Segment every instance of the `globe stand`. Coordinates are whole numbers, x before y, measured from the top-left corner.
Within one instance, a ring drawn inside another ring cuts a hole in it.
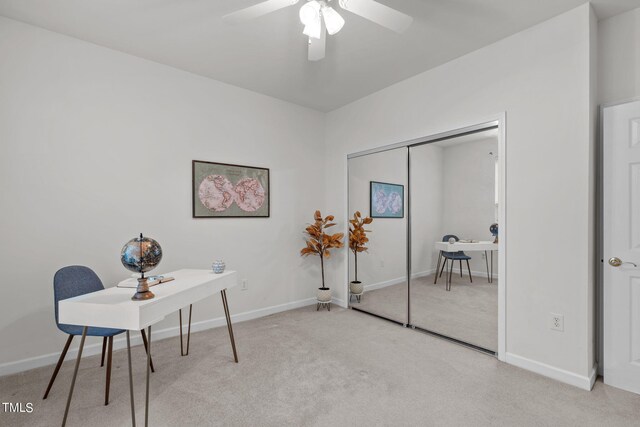
[[[149,289],[148,282],[147,278],[143,277],[137,279],[138,283],[137,287],[136,292],[131,298],[133,300],[146,300],[154,298],[155,296]]]

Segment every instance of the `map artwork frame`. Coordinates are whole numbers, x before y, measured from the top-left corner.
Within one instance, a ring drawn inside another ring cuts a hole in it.
[[[192,160],[192,218],[270,218],[270,172],[268,168],[194,160]]]
[[[373,181],[370,181],[370,218],[404,218],[404,185]]]

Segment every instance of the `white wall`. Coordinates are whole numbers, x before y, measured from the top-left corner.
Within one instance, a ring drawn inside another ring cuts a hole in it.
[[[601,104],[621,101],[640,96],[640,8],[609,18],[598,23],[598,65],[598,100]]]
[[[593,110],[589,99],[593,90],[590,66],[593,52],[591,44],[595,23],[590,6],[585,5],[477,51],[387,88],[328,114],[326,167],[337,164],[349,153],[433,134],[482,122],[504,111],[507,116],[506,136],[507,192],[506,218],[507,278],[507,361],[586,388],[592,379],[594,362],[593,323],[593,259],[589,245],[594,233],[591,214],[593,185],[589,178],[593,168]],[[327,206],[331,211],[346,213],[345,173],[327,174]],[[550,331],[549,318],[551,312],[565,315],[565,332]],[[346,277],[346,260],[333,270],[337,280]]]
[[[236,314],[311,298],[320,282],[318,260],[299,258],[303,229],[323,202],[323,164],[324,114],[0,17],[0,187],[0,263],[3,283],[0,307],[0,374],[56,361],[66,337],[54,327],[52,279],[56,270],[68,264],[82,264],[92,267],[108,286],[129,275],[120,263],[119,252],[124,243],[141,232],[158,240],[165,251],[158,273],[180,268],[209,268],[214,258],[225,258],[228,267],[249,281],[249,290],[231,289],[228,304]],[[271,168],[271,219],[191,219],[191,163],[193,159],[262,166]],[[194,305],[194,322],[223,316],[220,297]],[[177,327],[177,315],[156,326],[156,331],[169,327]],[[11,364],[26,358],[36,358],[25,364]]]

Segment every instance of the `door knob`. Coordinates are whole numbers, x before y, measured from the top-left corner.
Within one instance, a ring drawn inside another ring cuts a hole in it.
[[[634,267],[638,267],[637,266],[635,263],[631,262],[623,262],[620,258],[616,257],[611,257],[608,262],[611,266],[616,267],[618,267],[624,264],[630,264],[634,266]]]

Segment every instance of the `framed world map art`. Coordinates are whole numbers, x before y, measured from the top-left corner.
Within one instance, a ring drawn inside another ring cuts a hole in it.
[[[373,218],[404,218],[404,185],[386,183],[373,181],[370,181],[370,216]]]
[[[201,161],[193,160],[192,165],[192,192],[193,218],[209,218],[270,217],[269,169],[265,168]]]

